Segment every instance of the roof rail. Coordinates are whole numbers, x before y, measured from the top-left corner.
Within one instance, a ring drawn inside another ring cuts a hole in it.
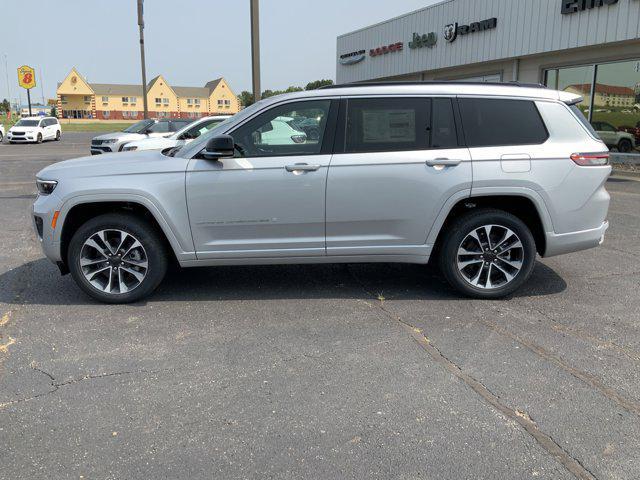
[[[547,88],[546,86],[540,83],[524,83],[515,81],[505,82],[476,82],[454,81],[392,81],[388,82],[356,82],[350,83],[329,85],[320,87],[320,89],[351,88],[377,86],[406,86],[429,85],[461,85],[506,86],[510,86],[532,88]]]

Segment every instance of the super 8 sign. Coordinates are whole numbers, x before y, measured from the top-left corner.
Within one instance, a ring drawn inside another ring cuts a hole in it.
[[[35,75],[35,70],[31,67],[24,65],[18,68],[18,82],[20,86],[26,89],[30,89],[36,86]]]

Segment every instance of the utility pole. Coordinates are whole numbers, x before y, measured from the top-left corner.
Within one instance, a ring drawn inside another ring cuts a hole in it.
[[[40,67],[40,83],[41,89],[42,103],[44,106],[48,106],[47,105],[45,102],[44,92],[43,83],[43,77],[42,70]]]
[[[143,105],[144,111],[144,119],[148,118],[147,90],[146,71],[145,59],[144,42],[144,36],[143,29],[144,31],[143,8],[143,0],[137,0],[138,18],[140,45],[142,76]]]
[[[252,83],[254,99],[254,103],[261,99],[260,74],[260,56],[259,33],[259,0],[250,0],[251,37],[252,67]]]

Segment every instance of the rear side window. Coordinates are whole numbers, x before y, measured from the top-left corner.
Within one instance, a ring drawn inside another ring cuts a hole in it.
[[[525,100],[485,99],[464,98],[459,101],[467,146],[472,147],[506,146],[515,145],[542,144],[548,139],[548,133],[534,102]]]
[[[349,99],[346,118],[345,153],[400,151],[421,150],[443,148],[456,148],[458,145],[452,100],[447,98],[381,98]]]
[[[192,123],[192,120],[187,120],[183,121],[177,120],[175,120],[171,122],[170,131],[174,132],[179,130],[183,128],[189,124]]]

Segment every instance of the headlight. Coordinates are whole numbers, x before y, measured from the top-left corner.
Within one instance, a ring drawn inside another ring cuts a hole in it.
[[[105,144],[112,143],[116,143],[117,141],[117,139],[105,139],[107,140],[102,140],[102,143]]]
[[[57,186],[58,182],[53,180],[45,180],[37,179],[36,182],[38,191],[42,195],[49,195],[54,191]]]
[[[136,146],[124,146],[123,151],[133,151],[137,150],[138,147]]]

